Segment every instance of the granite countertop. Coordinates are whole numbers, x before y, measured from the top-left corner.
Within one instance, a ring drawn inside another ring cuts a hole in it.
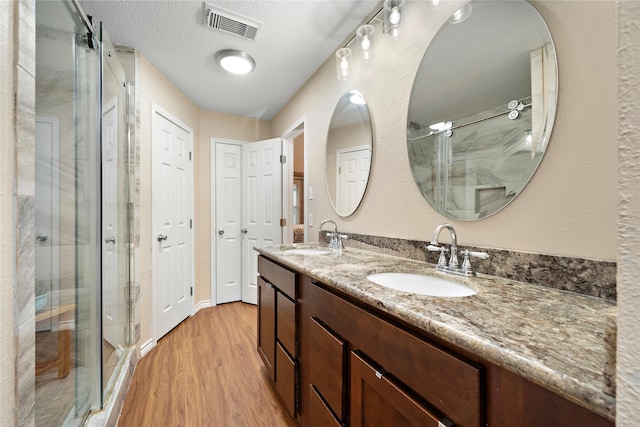
[[[322,255],[299,255],[286,252],[292,245],[255,248],[262,254],[394,316],[469,352],[532,381],[611,420],[615,420],[615,397],[602,391],[605,387],[603,373],[607,360],[605,345],[606,318],[615,308],[615,303],[611,301],[480,274],[473,278],[458,277],[438,272],[429,264],[370,251],[348,248]],[[429,274],[460,282],[478,291],[474,296],[449,298],[424,296],[395,290],[378,285],[365,278],[369,274],[384,271],[396,271]],[[324,244],[296,244],[295,248],[318,248]]]

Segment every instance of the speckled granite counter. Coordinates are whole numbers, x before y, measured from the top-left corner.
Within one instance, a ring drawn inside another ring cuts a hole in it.
[[[398,291],[381,286],[367,280],[366,276],[372,272],[391,271],[415,272],[441,276],[432,265],[378,253],[349,248],[323,255],[299,255],[286,253],[293,245],[256,248],[258,252],[392,315],[444,340],[524,377],[581,405],[611,420],[615,419],[615,398],[603,392],[604,384],[603,372],[607,356],[605,348],[605,326],[607,315],[616,306],[613,302],[577,294],[484,275],[472,279],[447,275],[448,279],[458,281],[478,291],[474,296],[459,298],[429,297]],[[295,248],[317,248],[319,244],[303,244]]]

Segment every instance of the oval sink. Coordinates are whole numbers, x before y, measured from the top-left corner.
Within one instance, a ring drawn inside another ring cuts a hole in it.
[[[328,250],[323,249],[303,248],[298,248],[294,249],[290,249],[285,251],[285,253],[289,254],[308,255],[321,255],[328,254],[331,252]]]
[[[382,286],[402,291],[423,295],[445,297],[460,297],[473,295],[478,292],[462,284],[442,278],[419,274],[407,273],[385,272],[368,275],[367,279]]]

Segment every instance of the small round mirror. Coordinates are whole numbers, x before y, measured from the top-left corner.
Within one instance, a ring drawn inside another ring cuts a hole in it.
[[[329,127],[327,138],[325,162],[325,175],[328,194],[335,212],[340,216],[345,217],[353,214],[360,204],[364,195],[369,177],[372,156],[373,134],[370,112],[365,99],[360,92],[354,90],[346,93],[340,98],[334,110]]]
[[[450,218],[461,220],[481,219],[502,209],[520,193],[533,175],[545,153],[555,116],[557,97],[557,68],[555,51],[551,36],[543,19],[533,6],[524,0],[510,1],[474,1],[455,12],[434,37],[421,62],[413,86],[408,110],[407,145],[410,164],[415,181],[425,198],[435,210]]]

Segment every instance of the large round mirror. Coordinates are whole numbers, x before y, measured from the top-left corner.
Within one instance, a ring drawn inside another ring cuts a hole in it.
[[[534,173],[544,154],[554,121],[557,99],[557,63],[552,39],[545,22],[533,6],[523,0],[511,1],[473,1],[455,12],[434,37],[421,62],[413,86],[408,110],[407,141],[409,160],[414,178],[423,195],[435,210],[448,217],[460,220],[475,220],[491,215],[504,207],[520,193]]]
[[[340,98],[334,110],[329,127],[327,138],[325,162],[325,172],[327,189],[333,208],[338,215],[344,217],[353,214],[361,202],[367,186],[371,163],[373,136],[371,117],[365,98],[357,91],[349,91]]]

